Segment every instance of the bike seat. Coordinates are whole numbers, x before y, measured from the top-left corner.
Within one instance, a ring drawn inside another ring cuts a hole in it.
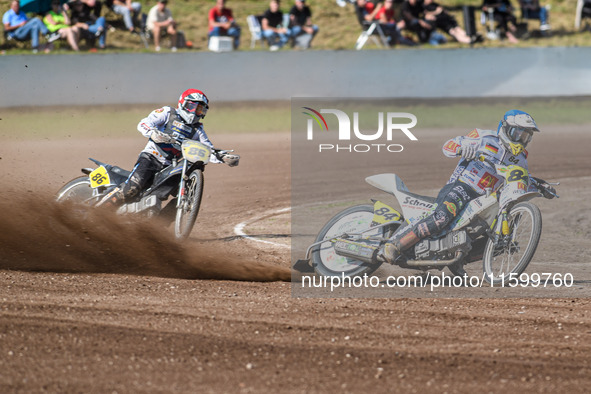
[[[114,173],[123,177],[127,179],[130,176],[131,172],[123,169],[117,166],[113,166],[111,169]]]

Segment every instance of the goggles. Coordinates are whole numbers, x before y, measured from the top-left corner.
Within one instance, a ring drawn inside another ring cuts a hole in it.
[[[208,106],[202,102],[198,102],[189,101],[185,102],[184,108],[187,112],[191,113],[195,113],[197,115],[203,115],[207,112]]]
[[[532,131],[517,127],[510,127],[507,132],[507,135],[511,141],[517,143],[521,143],[525,147],[531,140],[533,135]]]

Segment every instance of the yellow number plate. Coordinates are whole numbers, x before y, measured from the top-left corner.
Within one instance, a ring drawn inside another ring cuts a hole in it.
[[[91,188],[96,188],[102,186],[106,186],[110,184],[110,178],[105,166],[101,166],[89,174],[89,178],[91,183]]]
[[[183,157],[189,161],[193,163],[201,160],[204,164],[208,163],[211,151],[209,147],[199,142],[190,140],[185,140],[182,145]]]
[[[377,200],[374,204],[374,215],[372,221],[372,226],[383,224],[388,222],[401,220],[400,214],[396,210],[389,206]]]

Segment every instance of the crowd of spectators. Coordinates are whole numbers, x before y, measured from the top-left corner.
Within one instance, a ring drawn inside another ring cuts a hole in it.
[[[49,11],[41,18],[28,16],[21,10],[18,0],[13,0],[2,18],[5,40],[29,41],[33,52],[52,50],[54,40],[64,40],[73,51],[80,51],[80,40],[84,39],[91,50],[101,49],[107,47],[107,33],[113,30],[105,18],[103,10],[107,9],[122,19],[124,29],[133,35],[140,35],[148,46],[146,39],[153,40],[153,49],[160,52],[162,36],[168,36],[171,50],[176,52],[179,35],[183,38],[166,0],[160,0],[143,15],[141,2],[129,0],[53,0]],[[366,28],[375,23],[390,46],[401,45],[413,46],[422,44],[441,45],[451,39],[463,44],[472,44],[483,39],[473,31],[470,36],[459,24],[455,17],[442,5],[433,0],[336,0],[341,6],[353,3],[358,20]],[[320,29],[312,22],[312,12],[305,0],[290,0],[292,6],[287,14],[282,10],[280,0],[270,0],[268,8],[258,19],[262,38],[271,50],[277,50],[288,45],[308,48]],[[518,42],[517,32],[518,24],[511,1],[518,1],[524,19],[540,19],[540,32],[550,31],[548,8],[540,5],[539,0],[483,0],[481,7],[483,23],[489,31],[493,29],[497,35],[511,43]],[[208,28],[207,41],[215,37],[230,37],[234,49],[239,49],[242,31],[226,1],[217,0],[207,14]]]

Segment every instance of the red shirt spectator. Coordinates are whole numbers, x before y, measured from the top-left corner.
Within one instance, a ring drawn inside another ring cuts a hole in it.
[[[374,18],[382,23],[395,23],[395,17],[394,19],[395,14],[394,9],[387,9],[384,5],[377,13]]]
[[[224,1],[218,1],[215,7],[211,8],[209,12],[208,23],[209,21],[209,29],[210,33],[215,27],[220,27],[226,31],[234,20],[231,8],[224,7]],[[224,24],[227,24],[228,27],[225,27]]]

